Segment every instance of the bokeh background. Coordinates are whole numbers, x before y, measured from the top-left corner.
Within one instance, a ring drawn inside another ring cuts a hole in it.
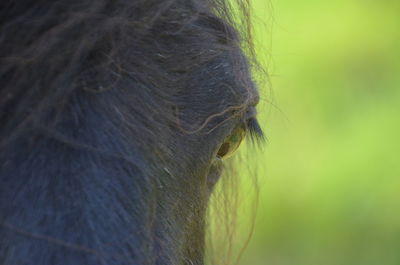
[[[242,179],[252,179],[247,168],[256,165],[260,191],[257,217],[255,221],[254,233],[240,261],[242,265],[400,265],[400,0],[338,0],[332,1],[310,0],[253,0],[256,47],[259,59],[269,73],[269,79],[262,84],[262,98],[260,119],[268,141],[260,152],[244,147],[252,159],[241,166]],[[242,234],[247,234],[251,228],[251,219],[246,211],[249,204],[241,206],[238,216],[238,228]],[[242,235],[234,243],[237,249],[246,242]],[[252,201],[253,193],[245,191],[242,198]]]

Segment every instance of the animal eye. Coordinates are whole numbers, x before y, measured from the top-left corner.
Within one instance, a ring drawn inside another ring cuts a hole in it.
[[[228,158],[233,155],[238,148],[239,148],[240,144],[245,137],[246,135],[246,129],[242,126],[237,128],[236,128],[228,138],[226,138],[224,142],[220,147],[218,151],[217,156],[222,159],[224,159]]]

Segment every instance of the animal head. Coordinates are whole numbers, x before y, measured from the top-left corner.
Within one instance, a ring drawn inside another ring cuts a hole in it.
[[[75,264],[153,264],[162,265],[203,264],[205,215],[210,194],[221,173],[223,160],[236,150],[246,131],[261,134],[255,115],[258,93],[250,75],[249,63],[240,46],[244,37],[234,26],[227,3],[221,1],[97,0],[4,1],[1,15],[0,118],[0,264]]]

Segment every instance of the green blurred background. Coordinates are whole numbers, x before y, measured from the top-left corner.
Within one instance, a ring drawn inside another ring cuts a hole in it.
[[[253,4],[256,47],[259,59],[269,72],[269,79],[263,84],[260,120],[268,140],[262,152],[247,165],[257,164],[260,192],[260,198],[253,236],[240,262],[245,265],[400,265],[400,257],[400,50],[400,0],[346,0],[327,1],[255,0]],[[248,215],[239,213],[239,231],[247,234],[250,228]],[[247,173],[243,173],[245,179],[250,179]]]

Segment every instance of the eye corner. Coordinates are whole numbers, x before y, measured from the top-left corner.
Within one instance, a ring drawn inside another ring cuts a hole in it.
[[[225,142],[219,147],[219,149],[217,153],[217,158],[221,160],[225,158],[228,155],[229,151],[229,143]]]

